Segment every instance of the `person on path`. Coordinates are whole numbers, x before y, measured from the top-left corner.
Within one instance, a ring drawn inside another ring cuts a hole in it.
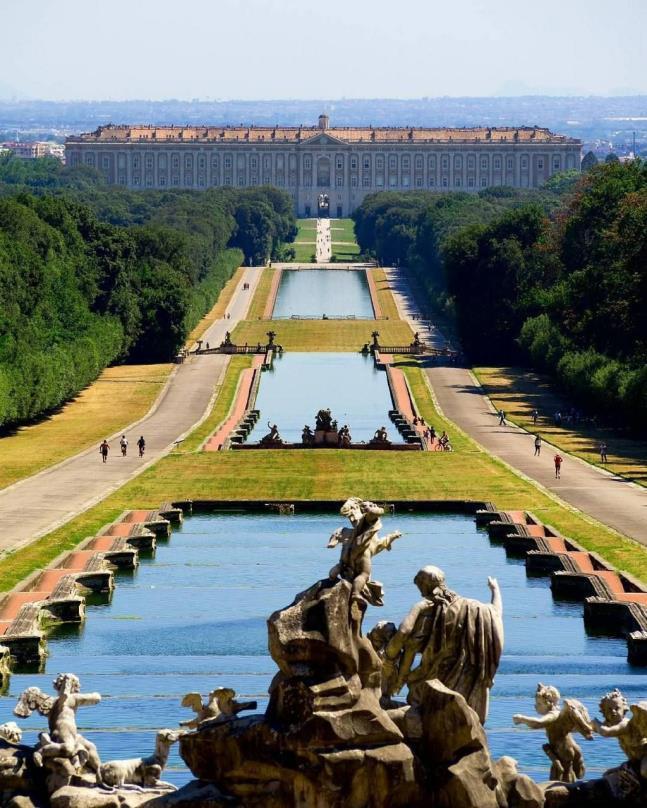
[[[102,457],[103,463],[106,463],[110,447],[106,439],[104,439],[99,448],[99,451]]]
[[[554,459],[555,472],[555,476],[557,479],[561,479],[561,467],[563,459],[559,454],[555,454]]]
[[[601,442],[599,447],[600,455],[600,459],[602,463],[606,463],[608,462],[607,455],[607,447],[606,443],[602,442]]]
[[[538,418],[539,414],[537,409],[533,409],[532,413],[533,425],[536,425],[537,423]]]
[[[127,456],[128,441],[125,435],[122,435],[122,436],[120,440],[120,444],[122,456]]]
[[[534,446],[535,450],[534,452],[534,456],[540,456],[542,439],[540,435],[536,433],[534,441]]]
[[[499,425],[505,425],[505,414],[504,412],[501,408],[498,412],[499,420]]]
[[[139,457],[143,457],[144,456],[145,448],[145,440],[143,436],[140,436],[140,437],[137,442],[137,444],[139,451]]]

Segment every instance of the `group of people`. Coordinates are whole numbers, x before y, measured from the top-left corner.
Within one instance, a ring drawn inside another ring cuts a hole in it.
[[[449,438],[445,430],[440,437],[437,437],[436,431],[433,425],[427,425],[423,417],[417,415],[413,420],[413,425],[423,427],[423,436],[428,446],[432,449],[438,451],[452,451],[453,449]]]
[[[99,448],[99,452],[102,458],[102,462],[106,464],[111,446],[105,438]],[[128,449],[129,442],[125,434],[120,437],[119,444],[122,456],[126,458]],[[146,443],[142,434],[138,440],[136,445],[137,445],[140,458],[144,456]]]

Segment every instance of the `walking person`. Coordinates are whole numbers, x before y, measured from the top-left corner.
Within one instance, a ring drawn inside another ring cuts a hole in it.
[[[555,476],[557,479],[561,479],[561,467],[563,459],[558,453],[554,455]]]
[[[540,456],[542,439],[541,440],[541,436],[537,433],[535,436],[534,443],[534,456]]]
[[[499,425],[505,425],[505,414],[504,412],[501,408],[498,412],[499,420]]]
[[[140,436],[139,440],[138,438],[137,444],[139,451],[139,456],[140,458],[144,456],[145,448],[145,440],[143,436]]]
[[[120,440],[120,444],[122,456],[126,457],[127,455],[128,441],[125,435],[122,435],[121,439]]]
[[[533,409],[532,413],[531,413],[533,421],[533,425],[536,426],[539,414],[537,409]]]
[[[608,462],[607,455],[607,445],[605,442],[601,442],[599,448],[600,455],[600,459],[602,463],[606,463]]]
[[[100,444],[99,451],[102,457],[103,464],[107,462],[108,455],[110,447],[106,439]]]

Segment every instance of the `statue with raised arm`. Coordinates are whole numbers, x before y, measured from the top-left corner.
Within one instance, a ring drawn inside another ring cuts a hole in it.
[[[334,580],[339,577],[352,583],[352,600],[363,601],[378,606],[383,606],[383,590],[381,582],[371,580],[372,557],[384,550],[390,550],[394,541],[402,535],[398,530],[383,537],[378,536],[383,523],[380,518],[384,513],[384,509],[374,503],[352,496],[342,506],[340,510],[341,515],[349,517],[352,528],[340,528],[332,534],[327,545],[330,549],[342,544],[339,562],[330,570],[329,577]]]
[[[550,780],[573,782],[584,777],[585,769],[581,748],[574,740],[571,733],[577,732],[588,740],[593,739],[593,729],[588,711],[582,703],[574,699],[565,699],[563,706],[560,706],[561,695],[556,688],[539,683],[535,695],[535,707],[539,717],[517,714],[512,717],[515,724],[524,724],[533,729],[542,729],[546,732],[548,743],[543,746],[544,751],[551,761]]]
[[[80,693],[80,681],[75,674],[65,673],[57,676],[52,684],[58,695],[52,698],[43,693],[36,687],[29,688],[22,693],[14,710],[15,714],[22,718],[29,717],[34,709],[48,718],[49,732],[40,732],[39,741],[34,753],[34,762],[40,767],[55,759],[68,763],[64,767],[70,774],[87,768],[96,773],[99,771],[100,761],[95,745],[83,737],[78,731],[76,721],[77,707],[97,705],[102,699],[99,693]]]
[[[428,680],[437,679],[448,688],[461,693],[483,723],[487,715],[489,695],[498,666],[503,646],[502,599],[497,581],[489,577],[488,584],[491,591],[491,603],[487,604],[463,597],[447,588],[443,571],[436,566],[426,566],[413,579],[422,595],[422,600],[415,604],[388,644],[385,652],[383,674],[388,695],[396,695],[406,684],[409,689],[408,702],[417,704],[416,687]],[[419,654],[419,665],[413,667]]]

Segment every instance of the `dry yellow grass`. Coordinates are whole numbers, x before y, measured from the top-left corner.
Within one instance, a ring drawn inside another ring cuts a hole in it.
[[[212,325],[215,321],[223,318],[225,314],[234,292],[241,278],[244,271],[244,267],[239,267],[231,278],[224,286],[213,308],[204,316],[189,335],[185,346],[190,349],[194,342],[201,337],[208,327]]]
[[[389,283],[385,271],[381,269],[370,270],[373,274],[379,304],[381,308],[382,316],[395,320],[399,320],[399,315],[395,301],[391,293]]]
[[[268,267],[263,269],[259,280],[247,315],[249,320],[259,320],[263,318],[266,304],[273,278],[276,270]]]
[[[572,404],[556,391],[547,377],[528,370],[513,367],[475,368],[475,373],[495,407],[503,410],[512,422],[534,433],[538,432],[545,439],[565,451],[647,487],[647,442],[631,438],[619,430],[586,424],[556,426],[553,417],[555,412],[567,413]],[[599,443],[604,441],[608,447],[608,463],[600,464]],[[537,425],[533,425],[532,412],[535,408],[539,413]]]
[[[144,416],[153,404],[168,378],[172,365],[126,365],[105,369],[97,380],[59,410],[35,424],[18,428],[16,432],[0,439],[0,487],[4,487],[65,459],[90,446]]]

